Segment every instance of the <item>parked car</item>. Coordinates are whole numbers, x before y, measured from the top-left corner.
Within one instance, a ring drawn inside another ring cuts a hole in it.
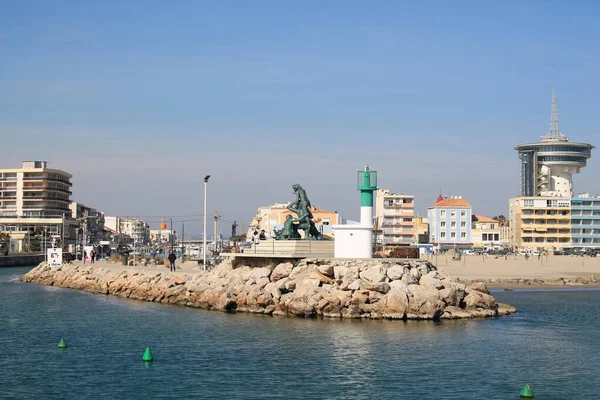
[[[464,250],[463,253],[465,255],[476,255],[476,253],[474,251],[470,250]]]

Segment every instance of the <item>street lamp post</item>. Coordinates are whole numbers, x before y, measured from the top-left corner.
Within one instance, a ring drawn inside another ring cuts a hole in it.
[[[207,184],[209,180],[210,176],[211,175],[206,175],[204,179],[204,202],[203,225],[203,268],[205,272],[206,270],[206,227],[207,205]]]

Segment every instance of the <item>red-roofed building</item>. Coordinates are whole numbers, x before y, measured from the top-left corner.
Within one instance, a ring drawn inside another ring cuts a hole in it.
[[[471,249],[473,246],[471,235],[472,223],[472,211],[471,204],[460,196],[453,196],[440,199],[440,195],[437,202],[428,208],[428,217],[430,232],[430,242],[440,249]]]

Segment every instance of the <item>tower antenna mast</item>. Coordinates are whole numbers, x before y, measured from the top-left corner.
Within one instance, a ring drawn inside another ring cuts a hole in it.
[[[558,117],[556,97],[556,93],[555,86],[553,86],[552,97],[552,103],[550,119],[550,125],[549,130],[546,135],[542,137],[542,140],[551,140],[568,141],[568,139],[565,135],[560,132]]]

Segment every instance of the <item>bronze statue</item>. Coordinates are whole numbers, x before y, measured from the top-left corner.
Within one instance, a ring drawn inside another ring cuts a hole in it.
[[[322,240],[323,237],[316,227],[314,221],[312,220],[313,216],[310,210],[311,204],[304,189],[298,184],[294,184],[293,189],[296,195],[296,200],[287,206],[289,210],[297,214],[297,218],[294,218],[290,215],[287,216],[282,230],[278,232],[277,239],[298,239],[301,237],[297,230],[303,230],[305,234],[305,239],[311,239]]]
[[[283,229],[278,232],[276,237],[278,240],[289,239],[301,239],[301,236],[298,231],[298,225],[294,224],[294,218],[288,214],[285,221]]]

